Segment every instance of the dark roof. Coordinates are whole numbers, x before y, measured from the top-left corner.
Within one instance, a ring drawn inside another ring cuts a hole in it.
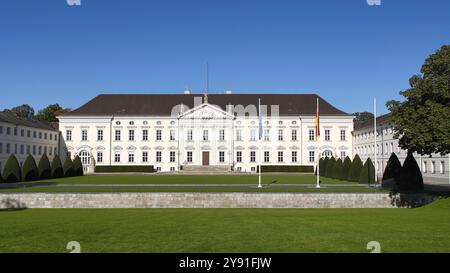
[[[175,105],[184,104],[190,108],[194,108],[194,97],[203,97],[203,94],[101,94],[79,108],[62,116],[91,116],[114,115],[129,116],[134,115],[138,116],[143,115],[158,116],[156,115],[166,116],[171,114],[170,112]],[[258,100],[260,97],[262,105],[279,105],[280,115],[315,115],[316,111],[316,99],[319,98],[320,108],[320,115],[336,116],[349,116],[350,115],[336,108],[317,95],[313,94],[208,94],[208,103],[220,106],[225,111],[227,105],[258,105]]]
[[[25,126],[39,129],[56,131],[55,127],[51,125],[51,123],[43,121],[33,120],[35,119],[23,118],[19,117],[12,112],[8,110],[3,110],[5,111],[0,111],[0,121],[17,125]]]
[[[355,122],[354,120],[354,130],[359,130],[369,128],[373,128],[374,124],[374,119],[372,118],[362,123]],[[377,117],[376,122],[377,120],[377,126],[385,123],[390,122],[390,120],[391,116],[390,113],[383,115]]]

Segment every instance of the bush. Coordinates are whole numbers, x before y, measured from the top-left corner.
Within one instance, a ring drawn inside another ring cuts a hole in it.
[[[399,174],[395,177],[395,181],[397,190],[402,191],[423,191],[424,189],[423,178],[419,167],[411,152],[408,152],[408,154],[403,165]]]
[[[73,163],[71,159],[69,158],[67,158],[64,163],[63,168],[64,173],[64,177],[71,177],[75,175],[75,173]]]
[[[129,166],[123,165],[125,166],[120,165],[122,166],[96,166],[95,168],[95,172],[105,173],[124,172],[140,172],[149,173],[154,172],[154,168],[152,165],[134,166]]]
[[[22,170],[22,177],[24,181],[31,181],[38,180],[39,178],[39,171],[35,161],[34,157],[30,155],[28,155],[23,165]]]
[[[382,181],[397,177],[400,173],[402,166],[396,154],[394,153],[392,153],[387,163],[386,167],[384,171]]]
[[[0,167],[0,183],[3,183],[2,171]]]
[[[51,178],[51,168],[49,160],[46,154],[44,154],[41,158],[38,165],[39,174],[39,178],[42,180],[49,179]]]
[[[51,166],[51,174],[52,178],[60,178],[64,176],[64,171],[61,162],[60,157],[57,155],[55,155],[52,161]]]
[[[268,172],[288,172],[307,173],[314,173],[314,166],[306,166],[300,165],[302,166],[298,166],[292,165],[294,166],[286,165],[263,165],[261,168],[261,172],[267,173]],[[259,165],[256,170],[259,171]]]
[[[340,178],[342,174],[343,163],[341,159],[339,158],[336,162],[333,169],[332,178],[335,179],[340,179]]]
[[[351,159],[347,156],[344,161],[342,166],[342,170],[341,175],[339,179],[342,180],[348,180],[350,168],[352,163]]]
[[[73,161],[73,165],[74,173],[75,176],[82,176],[84,175],[83,170],[83,168],[81,160],[79,156],[76,156]]]
[[[320,175],[324,177],[326,177],[326,174],[327,166],[330,160],[328,157],[325,157],[323,161],[323,165],[321,166],[320,167]]]
[[[349,172],[348,181],[357,182],[359,181],[361,170],[363,166],[362,162],[359,156],[359,155],[356,154],[352,162]]]
[[[326,174],[325,172],[326,177],[331,178],[332,178],[334,167],[336,163],[336,160],[333,156],[328,162],[326,168]]]
[[[368,158],[362,168],[359,179],[359,183],[366,184],[374,184],[375,182],[375,168],[370,158]]]
[[[322,158],[320,158],[319,161],[319,173],[322,168],[323,166],[323,163],[324,159]],[[315,174],[316,176],[317,174],[317,169],[316,167]]]
[[[6,163],[4,168],[3,179],[4,177],[4,182],[8,183],[12,183],[21,182],[21,169],[17,159],[14,154],[11,154]]]

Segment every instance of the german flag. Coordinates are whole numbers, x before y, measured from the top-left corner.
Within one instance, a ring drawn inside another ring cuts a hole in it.
[[[315,129],[315,133],[316,141],[319,141],[320,137],[319,120],[319,98],[317,98],[316,112]]]

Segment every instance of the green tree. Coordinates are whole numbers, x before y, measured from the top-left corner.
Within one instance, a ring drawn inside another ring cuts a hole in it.
[[[342,177],[342,172],[343,164],[342,160],[339,158],[334,165],[333,171],[332,178],[336,179],[340,179],[341,175]]]
[[[321,167],[320,165],[320,168],[319,173],[320,171],[320,176],[326,177],[326,174],[327,166],[330,160],[328,157],[326,157],[323,159],[323,163]]]
[[[63,167],[64,173],[64,177],[71,177],[75,175],[74,167],[73,164],[72,160],[68,157],[65,161]]]
[[[357,112],[352,115],[355,116],[354,121],[355,123],[359,124],[369,120],[373,119],[374,117],[373,113],[367,112]]]
[[[405,160],[401,170],[399,174],[395,177],[396,186],[397,190],[402,191],[423,191],[424,189],[423,178],[419,167],[411,151],[408,151],[408,154]]]
[[[358,182],[360,176],[361,170],[363,166],[362,162],[358,154],[356,154],[352,162],[349,172],[349,176],[347,180],[350,181],[354,182]]]
[[[359,183],[366,184],[374,184],[375,182],[375,169],[371,159],[369,158],[368,158],[362,168],[361,173],[360,171]]]
[[[63,114],[70,112],[70,108],[63,108],[58,104],[51,104],[43,109],[39,110],[37,116],[36,114],[35,118],[42,121],[54,122],[58,121],[56,117]]]
[[[21,181],[21,169],[17,159],[14,154],[11,154],[8,159],[5,165],[3,175],[5,182],[10,183],[22,182]]]
[[[386,167],[384,171],[382,181],[387,180],[393,178],[394,178],[400,173],[402,166],[396,154],[394,153],[392,153],[387,163]]]
[[[33,118],[35,112],[33,108],[27,104],[22,104],[24,105],[17,106],[9,110],[19,117],[27,119]]]
[[[331,158],[327,164],[326,169],[326,177],[331,178],[333,177],[333,173],[334,167],[336,163],[336,159],[333,157],[331,157]]]
[[[344,161],[343,163],[341,175],[340,180],[348,180],[350,168],[352,163],[351,159],[347,156]]]
[[[35,161],[34,157],[30,155],[28,155],[23,165],[22,170],[22,176],[24,181],[31,181],[38,180],[39,178],[39,171]]]
[[[416,152],[422,155],[436,153],[446,154],[450,153],[450,63],[450,45],[444,45],[438,51],[427,58],[421,69],[421,74],[412,76],[409,81],[411,88],[399,93],[405,97],[404,102],[394,101],[387,102],[387,106],[391,112],[391,121],[396,124],[394,137],[398,138],[400,147],[411,152]]]
[[[51,174],[52,178],[60,178],[64,176],[64,172],[63,167],[61,163],[60,157],[57,155],[55,155],[52,161],[51,166]]]
[[[3,179],[1,167],[0,169],[0,183],[3,183]]]
[[[39,178],[42,180],[50,179],[51,177],[51,167],[50,162],[46,154],[44,154],[41,158],[38,165],[39,174]]]
[[[83,168],[81,160],[79,156],[76,156],[73,161],[74,171],[76,176],[83,176]]]

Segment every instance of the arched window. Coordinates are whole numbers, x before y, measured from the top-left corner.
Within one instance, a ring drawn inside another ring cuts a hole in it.
[[[91,164],[91,158],[90,153],[84,150],[85,151],[81,151],[79,155],[80,155],[80,158],[83,165],[87,165]]]
[[[333,152],[330,150],[326,150],[322,152],[322,158],[326,157],[331,158],[333,156]]]

